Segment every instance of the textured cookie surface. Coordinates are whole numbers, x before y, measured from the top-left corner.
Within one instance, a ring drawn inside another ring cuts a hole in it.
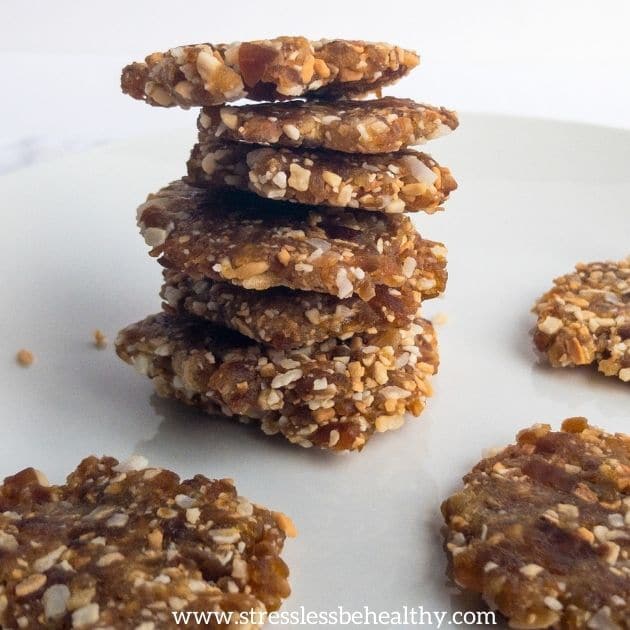
[[[146,459],[136,456],[121,465],[115,459],[90,457],[82,462],[62,486],[50,486],[44,476],[31,468],[6,479],[0,487],[0,627],[5,628],[137,628],[144,630],[178,627],[170,611],[274,611],[289,594],[288,569],[279,556],[287,533],[292,534],[290,521],[283,515],[255,505],[238,495],[230,480],[210,480],[200,475],[182,482],[176,474],[159,468],[146,468]],[[207,627],[218,628],[216,621]]]
[[[548,425],[538,425],[519,433],[517,443],[482,461],[464,478],[465,488],[444,502],[442,510],[447,526],[447,550],[454,579],[461,587],[481,593],[486,602],[507,617],[513,628],[561,628],[565,629],[628,628],[630,619],[630,437],[622,434],[611,435],[588,425],[583,417],[565,420],[561,431],[553,432]]]
[[[201,142],[212,142],[218,139],[266,145],[327,149],[344,152],[365,154],[394,152],[448,134],[458,126],[458,121],[455,113],[445,109],[417,103],[411,100],[389,97],[380,99],[363,101],[295,101],[276,103],[205,108],[199,117],[198,124]]]
[[[200,186],[231,186],[244,190],[249,190],[269,199],[293,201],[305,204],[355,208],[392,213],[416,211],[435,212],[457,186],[448,169],[440,166],[429,155],[411,150],[390,154],[354,155],[328,151],[314,151],[273,147],[254,148],[242,143],[226,143],[222,144],[199,142],[194,148],[188,163],[189,181]]]
[[[253,100],[281,100],[299,96],[336,97],[376,91],[405,75],[420,62],[416,53],[390,44],[345,40],[310,41],[302,37],[279,37],[274,39],[213,45],[209,44],[186,45],[149,55],[144,62],[136,62],[125,67],[122,72],[121,85],[123,92],[152,105],[167,107],[178,105],[183,107],[216,105],[246,97]]]
[[[248,337],[277,349],[296,348],[322,341],[330,337],[345,338],[359,332],[374,332],[394,324],[404,327],[408,326],[417,314],[420,305],[418,293],[412,291],[393,289],[380,285],[376,286],[376,296],[368,303],[355,296],[341,300],[335,296],[309,291],[297,291],[281,287],[270,288],[264,291],[251,291],[230,283],[213,281],[206,278],[195,279],[180,273],[167,270],[161,294],[165,301],[165,307],[172,312],[184,311],[207,320],[215,324],[236,330]],[[388,299],[392,297],[405,308],[404,313],[400,309],[393,311],[388,305]]]
[[[558,278],[554,282],[555,286],[538,300],[534,308],[538,320],[534,335],[534,341],[537,348],[546,354],[553,367],[562,367],[597,364],[599,370],[608,376],[616,376],[625,382],[630,382],[630,258],[617,262],[599,262],[577,265],[575,272]]]
[[[292,442],[305,447],[316,446],[338,450],[361,449],[372,434],[398,428],[403,424],[406,411],[418,416],[431,392],[428,379],[436,370],[438,362],[436,341],[431,323],[420,318],[406,330],[394,328],[373,334],[365,333],[343,341],[333,339],[297,350],[280,351],[266,348],[233,331],[212,326],[202,319],[161,313],[147,318],[122,330],[116,342],[117,352],[121,358],[152,379],[159,395],[175,398],[213,413],[257,419],[266,434],[281,434]]]
[[[178,181],[152,195],[138,210],[138,222],[147,244],[153,247],[151,254],[159,257],[163,266],[191,275],[229,282],[251,289],[260,290],[275,286],[328,293],[343,299],[355,294],[367,302],[375,297],[377,285],[420,292],[423,298],[434,297],[443,291],[446,280],[446,250],[441,244],[421,239],[406,216],[322,208],[318,209],[262,199],[250,193],[202,190]],[[403,298],[388,294],[387,307],[393,310],[408,310]]]

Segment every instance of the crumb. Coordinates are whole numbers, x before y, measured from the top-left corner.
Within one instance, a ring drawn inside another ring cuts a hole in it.
[[[32,352],[26,349],[20,349],[16,355],[16,360],[18,364],[24,367],[28,367],[34,364],[35,358]]]
[[[93,338],[95,347],[99,349],[104,349],[107,347],[108,341],[106,336],[100,329],[96,329],[93,334]]]

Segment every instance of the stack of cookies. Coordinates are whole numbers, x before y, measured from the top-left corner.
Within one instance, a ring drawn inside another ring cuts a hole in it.
[[[400,427],[407,413],[420,414],[431,391],[429,380],[439,364],[434,327],[420,315],[421,301],[441,295],[447,279],[445,246],[421,237],[405,212],[436,212],[456,185],[449,171],[425,154],[408,148],[456,129],[455,113],[403,99],[380,98],[381,87],[394,82],[420,63],[417,54],[392,45],[340,40],[312,42],[298,36],[277,39],[227,45],[190,45],[155,54],[122,70],[122,91],[155,106],[202,107],[198,119],[199,139],[189,159],[187,176],[152,195],[138,208],[138,223],[145,240],[164,268],[163,311],[122,330],[116,348],[121,358],[152,379],[159,394],[217,413],[258,422],[266,434],[281,434],[295,444],[341,450],[361,449],[372,434]],[[273,102],[230,106],[224,104],[241,98]],[[351,100],[370,93],[380,96],[371,100]]]

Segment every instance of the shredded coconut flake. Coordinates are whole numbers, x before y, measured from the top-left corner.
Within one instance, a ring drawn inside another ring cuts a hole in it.
[[[417,157],[413,155],[406,155],[401,158],[401,162],[404,163],[412,177],[413,177],[418,181],[430,185],[434,184],[438,176]]]

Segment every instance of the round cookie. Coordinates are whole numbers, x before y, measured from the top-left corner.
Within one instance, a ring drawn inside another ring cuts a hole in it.
[[[621,434],[612,435],[590,426],[584,418],[571,418],[563,422],[561,431],[553,432],[548,425],[538,425],[520,432],[516,443],[481,461],[464,479],[465,487],[443,503],[442,510],[446,523],[446,549],[453,578],[460,587],[480,593],[489,605],[507,617],[511,628],[563,628],[572,629],[627,628],[630,617],[630,436]]]
[[[370,154],[394,152],[448,134],[458,126],[457,114],[446,109],[417,103],[409,99],[387,98],[362,101],[299,101],[205,108],[199,116],[200,141],[208,143],[217,139],[265,145],[319,149],[323,148],[348,153]]]
[[[164,52],[156,52],[146,57],[145,61],[132,63],[123,69],[121,79],[122,91],[137,99],[143,100],[152,105],[166,107],[177,105],[183,107],[216,105],[246,97],[256,101],[279,100],[302,96],[335,98],[375,91],[396,81],[418,65],[420,59],[416,53],[393,45],[340,39],[332,40],[310,41],[303,37],[279,37],[274,39],[213,45],[206,43],[176,47]]]
[[[189,182],[199,186],[230,187],[251,191],[265,198],[290,201],[306,204],[353,208],[392,214],[406,212],[424,211],[430,213],[437,211],[457,185],[448,168],[441,166],[427,154],[409,150],[388,154],[356,155],[322,150],[318,151],[268,147],[252,147],[242,143],[211,143],[195,144],[188,163]]]
[[[189,275],[230,282],[251,290],[262,290],[276,286],[327,293],[342,299],[355,295],[368,302],[377,297],[377,285],[420,292],[423,300],[443,293],[446,282],[446,249],[442,244],[420,238],[407,216],[302,206],[263,199],[251,193],[234,190],[216,191],[196,188],[178,180],[151,196],[138,209],[138,224],[147,244],[152,246],[151,256],[159,256],[163,266]],[[407,311],[406,298],[393,291],[379,307],[385,306],[393,313]]]
[[[164,270],[165,281],[160,294],[164,298],[164,309],[174,313],[181,311],[203,318],[215,324],[235,330],[250,338],[280,350],[311,345],[331,337],[345,339],[359,332],[371,332],[390,327],[393,323],[402,327],[408,326],[417,314],[420,306],[420,293],[406,288],[394,289],[379,285],[375,286],[376,296],[367,303],[355,295],[342,300],[329,294],[310,291],[297,291],[282,287],[275,287],[262,291],[251,291],[227,282],[215,282],[206,278],[195,278],[170,270]],[[393,298],[401,308],[394,311],[388,303]]]
[[[437,342],[431,323],[418,317],[407,329],[390,328],[372,333],[358,334],[346,340],[330,339],[300,349],[279,351],[261,345],[234,331],[211,325],[201,318],[160,313],[123,329],[116,340],[116,350],[121,358],[152,380],[159,395],[180,400],[210,413],[257,420],[266,434],[281,434],[291,442],[304,447],[316,446],[338,451],[362,449],[373,433],[401,428],[408,412],[419,415],[431,393],[429,381],[438,368]]]
[[[0,487],[0,627],[5,628],[132,628],[148,630],[179,627],[170,611],[257,611],[261,616],[251,627],[260,627],[265,613],[276,610],[289,594],[288,569],[280,557],[286,535],[294,535],[294,529],[288,517],[253,504],[238,495],[231,480],[209,480],[200,474],[185,482],[168,470],[147,467],[144,458],[135,456],[123,465],[111,457],[87,457],[69,477],[65,485],[51,486],[42,474],[30,468],[6,479]],[[214,620],[207,627],[225,627]]]
[[[555,279],[553,288],[539,299],[533,310],[539,316],[534,334],[534,341],[538,350],[546,354],[553,367],[569,367],[596,363],[599,370],[608,376],[616,376],[624,382],[630,382],[630,258],[617,262],[597,262],[577,265],[575,272]]]

